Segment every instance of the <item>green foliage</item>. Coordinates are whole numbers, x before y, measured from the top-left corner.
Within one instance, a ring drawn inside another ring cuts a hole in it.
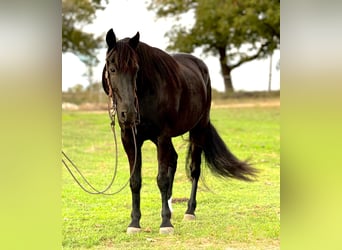
[[[156,179],[157,173],[155,145],[148,141],[143,144],[143,165],[142,169],[143,183],[141,198],[142,220],[141,219],[142,232],[137,235],[127,235],[125,231],[130,219],[131,201],[130,188],[126,188],[116,196],[93,196],[85,193],[78,187],[64,168],[62,172],[62,191],[63,249],[230,249],[279,249],[280,213],[280,180],[279,107],[255,108],[213,108],[211,114],[211,120],[226,143],[237,156],[243,159],[250,157],[256,168],[261,169],[258,179],[254,184],[235,180],[225,180],[214,177],[207,168],[203,167],[203,178],[199,185],[197,212],[197,219],[191,223],[182,221],[186,206],[185,201],[173,204],[174,211],[172,221],[175,227],[175,234],[168,236],[159,235],[161,201]],[[106,186],[111,177],[114,161],[113,137],[106,112],[100,113],[74,112],[63,112],[62,126],[63,148],[76,163],[93,184],[100,188]],[[178,168],[175,178],[173,198],[189,198],[191,186],[184,169],[187,146],[186,136],[174,138],[173,142],[178,153]],[[127,159],[119,139],[118,173],[113,192],[125,184],[129,177]],[[211,191],[206,190],[204,183],[209,187]],[[120,128],[116,126],[117,136]]]
[[[176,23],[169,32],[165,33],[170,40],[170,44],[168,49],[192,53],[195,48],[202,47],[205,53],[212,54],[219,57],[223,76],[225,81],[226,92],[234,89],[233,88],[230,75],[232,70],[246,62],[266,57],[280,47],[280,1],[272,0],[193,0],[186,1],[170,0],[152,0],[149,8],[156,11],[157,17],[176,17],[176,20],[181,18],[183,14],[193,15],[195,21],[193,27],[184,27],[181,22]]]
[[[96,11],[104,9],[103,5],[109,1],[107,0],[62,0],[62,52],[70,52],[75,54],[80,57],[83,62],[90,65],[95,65],[98,63],[98,59],[96,57],[96,49],[100,48],[103,43],[103,37],[94,37],[94,34],[87,33],[82,30],[82,26],[88,24],[92,23],[95,17]]]
[[[76,104],[78,105],[87,103],[98,104],[102,104],[107,103],[108,98],[104,91],[103,92],[102,83],[96,83],[88,85],[85,89],[81,84],[76,84],[76,85],[70,88],[66,92],[62,92],[62,103],[71,103]]]
[[[266,44],[260,57],[273,51],[280,44],[280,2],[272,0],[229,0],[225,1],[219,0],[194,0],[190,1],[152,0],[149,8],[155,10],[158,17],[175,16],[179,16],[185,13],[194,14],[195,24],[190,29],[181,25],[177,24],[167,34],[171,42],[170,49],[179,50],[186,52],[191,52],[197,47],[202,46],[205,52],[210,52],[218,55],[218,48],[225,47],[228,51],[234,48],[240,49],[242,45],[247,44],[253,45],[253,49],[257,49],[259,44]],[[230,56],[237,55],[235,53]]]

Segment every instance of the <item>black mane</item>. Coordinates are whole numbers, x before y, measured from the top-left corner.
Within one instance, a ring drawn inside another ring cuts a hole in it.
[[[176,86],[179,82],[178,76],[179,74],[179,65],[173,57],[167,53],[157,48],[148,45],[140,41],[136,50],[137,59],[139,67],[140,75],[145,81],[147,80],[151,84],[155,84],[163,79],[167,79],[167,83]],[[130,53],[128,57],[133,57],[129,48],[128,40],[124,38],[123,42],[127,46],[122,46],[122,49],[119,49],[119,57],[128,58],[127,53]],[[117,45],[121,44],[119,41]]]

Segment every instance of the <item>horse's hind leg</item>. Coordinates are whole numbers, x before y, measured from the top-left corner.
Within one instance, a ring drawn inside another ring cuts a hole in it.
[[[162,209],[161,213],[162,221],[160,228],[160,233],[164,234],[168,234],[173,233],[173,226],[170,221],[171,217],[171,212],[168,201],[171,195],[172,191],[172,184],[176,168],[171,166],[175,166],[176,159],[177,157],[173,146],[170,138],[166,137],[158,138],[157,144],[158,158],[158,173],[157,180],[158,186],[160,190],[162,202]]]
[[[195,219],[195,211],[197,203],[196,199],[198,183],[201,171],[200,167],[201,163],[201,160],[202,148],[197,144],[200,143],[201,136],[201,133],[197,133],[197,136],[195,136],[193,131],[190,131],[190,140],[191,142],[189,146],[189,157],[191,157],[191,162],[189,167],[190,169],[190,175],[192,182],[192,186],[190,198],[188,202],[188,207],[185,213],[184,218],[186,220],[191,220]]]

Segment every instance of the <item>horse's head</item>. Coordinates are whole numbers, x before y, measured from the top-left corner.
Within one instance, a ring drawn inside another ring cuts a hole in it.
[[[137,74],[139,69],[136,51],[136,49],[139,43],[139,31],[134,37],[117,41],[114,33],[112,29],[107,32],[106,39],[108,47],[106,58],[106,64],[103,73],[102,81],[105,92],[113,95],[114,105],[116,106],[119,122],[121,126],[128,127],[135,126],[138,122],[138,105],[136,93],[136,84]]]

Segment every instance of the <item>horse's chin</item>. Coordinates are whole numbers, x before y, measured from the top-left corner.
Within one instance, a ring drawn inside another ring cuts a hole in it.
[[[133,121],[134,122],[124,121],[119,121],[120,127],[123,129],[130,129],[134,127],[135,126],[135,122]]]

